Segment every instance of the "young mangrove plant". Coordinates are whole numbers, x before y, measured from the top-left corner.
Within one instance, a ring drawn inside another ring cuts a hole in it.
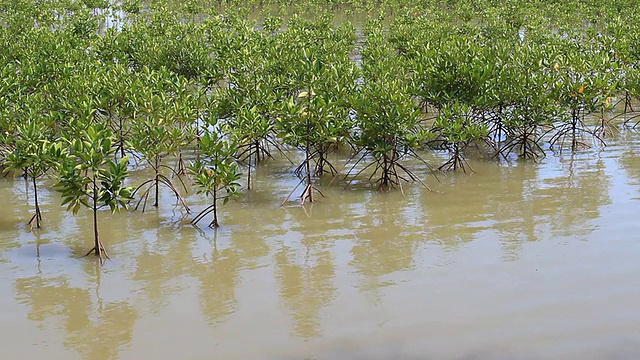
[[[557,80],[553,85],[553,93],[565,110],[561,117],[561,123],[554,125],[552,137],[548,140],[551,149],[557,148],[561,151],[568,143],[571,151],[590,146],[586,141],[586,136],[590,135],[595,142],[605,146],[604,141],[597,132],[587,125],[586,121],[587,115],[600,110],[598,105],[602,105],[601,99],[607,96],[616,85],[612,75],[610,60],[606,54],[600,54],[600,51],[586,51],[581,45],[573,43],[565,46],[567,53],[566,65],[560,64],[553,74]]]
[[[177,187],[173,184],[172,180],[161,172],[162,168],[166,169],[179,179],[185,192],[188,190],[178,172],[169,166],[162,163],[162,158],[168,154],[176,151],[184,135],[183,129],[179,127],[166,126],[162,119],[150,118],[139,122],[134,125],[132,140],[133,148],[142,155],[154,172],[154,176],[140,184],[133,192],[131,196],[135,196],[140,190],[142,192],[135,208],[136,210],[142,202],[142,212],[146,209],[147,200],[152,190],[154,191],[154,201],[153,206],[158,208],[159,202],[159,187],[162,185],[169,189],[174,195],[176,199],[184,208],[187,213],[191,212],[189,208]]]
[[[11,151],[7,151],[2,163],[5,172],[13,171],[14,175],[23,174],[27,179],[31,179],[34,192],[34,202],[35,212],[28,222],[30,229],[41,227],[42,216],[39,201],[37,182],[43,176],[51,169],[56,167],[62,154],[62,145],[49,142],[50,135],[44,123],[29,119],[26,123],[17,125],[16,130],[10,141],[10,147]]]
[[[238,195],[240,174],[234,157],[237,150],[236,144],[220,137],[217,133],[206,128],[200,138],[200,159],[191,163],[188,168],[193,177],[193,181],[199,188],[198,192],[206,195],[212,197],[212,204],[207,207],[194,217],[191,222],[194,226],[207,215],[213,212],[213,218],[209,225],[212,229],[219,227],[218,214],[218,201],[222,200],[224,204]]]
[[[133,100],[136,98],[136,93],[143,89],[145,85],[141,83],[139,77],[130,70],[121,65],[118,64],[102,68],[91,74],[90,82],[96,90],[96,115],[100,116],[100,120],[107,123],[110,127],[115,137],[114,144],[117,156],[123,158],[133,150],[128,148],[129,142],[131,136],[131,121],[135,113],[136,108]]]
[[[355,142],[361,150],[359,159],[354,163],[347,176],[353,171],[360,162],[371,157],[373,161],[354,174],[353,179],[374,165],[374,169],[369,177],[369,181],[377,176],[377,190],[388,190],[401,186],[400,181],[417,181],[426,186],[413,172],[402,163],[403,156],[410,155],[426,164],[416,151],[430,134],[424,127],[419,108],[411,95],[411,86],[405,77],[401,76],[403,68],[394,51],[383,34],[381,28],[375,26],[375,23],[369,23],[367,30],[367,48],[363,55],[363,83],[351,101],[356,117],[356,127],[359,131],[354,136]]]
[[[468,170],[474,171],[464,157],[465,150],[472,144],[485,140],[489,131],[486,124],[481,123],[469,106],[459,103],[445,104],[438,114],[432,130],[438,136],[434,142],[438,143],[440,148],[446,149],[449,153],[450,157],[444,164],[439,167],[439,170],[456,170],[461,169],[464,173]]]
[[[283,107],[282,115],[277,121],[281,139],[287,144],[304,151],[304,159],[296,168],[294,173],[302,179],[294,191],[304,182],[305,186],[300,196],[301,203],[314,202],[314,190],[323,195],[313,183],[312,176],[321,176],[325,174],[336,175],[339,171],[329,160],[328,155],[332,150],[342,144],[346,143],[345,139],[349,139],[349,132],[353,127],[354,122],[349,113],[350,109],[348,100],[356,80],[350,77],[356,74],[352,68],[345,67],[341,56],[325,59],[321,59],[312,49],[304,49],[299,71],[305,74],[298,76],[304,79],[304,87],[298,91],[296,97],[291,97]]]
[[[254,106],[250,108],[244,107],[239,109],[233,121],[229,122],[227,131],[236,140],[239,153],[237,155],[238,160],[246,163],[247,167],[247,189],[250,190],[252,181],[252,166],[255,166],[266,158],[273,158],[270,148],[273,148],[281,152],[279,144],[275,141],[275,130],[274,123],[268,115],[259,113],[258,107]]]
[[[124,186],[124,182],[128,175],[128,157],[122,158],[118,163],[113,160],[115,150],[113,146],[114,137],[110,129],[102,125],[92,125],[81,131],[81,137],[65,140],[69,147],[69,154],[63,158],[59,171],[59,181],[54,185],[55,189],[61,193],[64,205],[76,215],[82,206],[91,209],[93,217],[94,247],[85,256],[93,253],[99,258],[101,265],[105,258],[110,258],[99,236],[98,209],[108,206],[113,214],[126,206],[131,199],[132,188]]]
[[[407,154],[427,164],[416,152],[424,141],[431,137],[428,131],[423,128],[419,110],[408,93],[406,86],[397,80],[366,82],[353,104],[357,115],[357,125],[360,131],[355,137],[356,143],[361,150],[361,154],[347,174],[351,174],[358,164],[372,155],[374,161],[365,166],[352,176],[355,178],[373,165],[374,169],[369,177],[369,181],[377,176],[377,190],[389,190],[400,186],[400,180],[407,181],[416,181],[426,186],[413,172],[401,162]]]

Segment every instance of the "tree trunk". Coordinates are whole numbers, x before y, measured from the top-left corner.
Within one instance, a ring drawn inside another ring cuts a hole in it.
[[[214,187],[213,196],[213,219],[209,226],[214,229],[219,227],[218,219],[217,214],[217,188]]]
[[[250,148],[249,150],[248,160],[247,179],[247,190],[251,190],[251,161],[252,153]],[[259,156],[257,153],[256,156]]]
[[[99,259],[101,264],[103,263],[103,256],[108,259],[109,257],[106,251],[99,238],[97,213],[98,207],[97,203],[98,199],[98,187],[96,181],[96,176],[94,172],[93,179],[93,192],[92,196],[93,204],[92,208],[93,214],[94,241],[94,246],[85,256],[87,256],[93,252]]]
[[[120,148],[121,158],[122,160],[125,156],[125,151],[124,146],[125,148],[124,129],[123,120],[122,116],[119,116],[119,124]]]
[[[95,176],[94,174],[93,191],[93,216],[94,238],[94,245],[95,255],[101,258],[101,251],[102,245],[99,239],[98,225],[97,214],[97,199],[98,191]]]
[[[306,154],[306,183],[307,183],[305,192],[303,192],[303,197],[302,201],[304,202],[305,201],[305,197],[308,197],[310,202],[314,202],[313,193],[313,187],[311,178],[310,165],[310,147],[307,143],[305,150]]]
[[[159,159],[159,155],[155,155],[155,181],[154,179],[155,186],[155,201],[154,206],[157,207],[159,206]]]
[[[38,194],[37,190],[36,177],[32,175],[32,181],[34,189],[35,214],[28,223],[31,230],[34,226],[34,220],[35,222],[35,227],[40,229],[41,225],[41,220],[42,218],[40,209],[39,204]]]

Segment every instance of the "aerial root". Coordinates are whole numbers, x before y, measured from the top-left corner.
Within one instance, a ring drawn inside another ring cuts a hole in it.
[[[83,256],[81,257],[86,257],[90,255],[93,252],[95,256],[99,257],[100,263],[103,264],[105,259],[110,259],[108,253],[100,240],[98,240],[98,245],[94,247],[90,250]]]

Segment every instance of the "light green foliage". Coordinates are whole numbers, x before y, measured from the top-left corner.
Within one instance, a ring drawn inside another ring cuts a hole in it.
[[[194,178],[194,184],[199,188],[198,192],[213,198],[213,204],[209,206],[199,213],[191,222],[196,225],[203,217],[213,212],[213,219],[209,226],[215,228],[219,226],[217,211],[217,204],[218,200],[222,200],[224,205],[238,194],[240,174],[234,156],[237,150],[235,143],[223,139],[216,133],[212,131],[205,131],[201,137],[199,143],[201,156],[199,160],[195,161],[189,166],[189,170]]]
[[[356,123],[360,131],[354,136],[355,142],[363,153],[353,168],[368,156],[372,155],[374,162],[368,165],[355,176],[375,164],[375,168],[371,177],[377,175],[378,189],[388,190],[399,185],[400,180],[408,180],[403,174],[414,180],[419,180],[411,171],[400,162],[407,154],[420,159],[416,151],[429,134],[422,124],[420,112],[413,99],[410,80],[402,75],[402,59],[397,58],[377,22],[369,22],[366,33],[367,37],[366,48],[363,52],[363,83],[351,102],[356,114]]]
[[[31,178],[34,189],[34,201],[35,213],[27,224],[31,227],[40,228],[42,218],[38,196],[37,180],[45,175],[49,170],[57,167],[59,159],[63,156],[63,147],[59,144],[50,142],[51,132],[44,126],[44,122],[39,122],[34,120],[30,120],[23,124],[17,124],[14,134],[5,133],[3,142],[5,146],[2,162],[2,166],[6,172],[13,171],[15,177],[21,170],[24,174],[25,178]]]
[[[61,194],[63,200],[62,205],[67,205],[67,210],[72,211],[75,216],[82,207],[90,208],[93,213],[94,235],[94,247],[89,253],[93,252],[102,260],[102,255],[107,256],[104,248],[99,238],[97,215],[97,211],[107,205],[113,213],[126,208],[128,203],[131,199],[132,188],[125,186],[124,182],[128,176],[128,156],[117,162],[113,160],[113,135],[108,128],[98,125],[91,125],[80,132],[80,136],[66,141],[69,147],[68,155],[63,158],[59,173],[59,180],[54,186]]]
[[[536,160],[552,151],[574,151],[583,146],[602,146],[620,124],[637,125],[638,114],[634,108],[640,89],[640,3],[632,0],[593,1],[464,0],[298,1],[157,1],[144,3],[134,0],[113,3],[103,0],[71,1],[0,0],[0,144],[3,170],[26,174],[33,182],[61,164],[58,186],[69,209],[110,207],[113,212],[125,207],[132,194],[124,184],[129,156],[139,165],[155,168],[155,176],[142,184],[140,200],[145,200],[162,183],[188,208],[167,174],[185,175],[184,156],[196,158],[190,170],[201,192],[215,200],[203,213],[215,212],[212,226],[217,226],[216,202],[237,196],[240,164],[247,166],[247,188],[252,185],[252,169],[271,157],[300,158],[289,154],[296,150],[305,153],[292,172],[303,179],[302,201],[312,200],[318,178],[340,172],[331,160],[345,161],[353,178],[364,174],[381,189],[399,187],[403,180],[420,181],[424,177],[403,165],[409,156],[422,160],[421,152],[430,148],[449,151],[450,159],[440,168],[467,169],[471,146],[477,156],[501,160],[515,157]],[[162,160],[170,156],[178,157],[176,168],[169,168]],[[364,28],[343,20],[369,18]],[[36,198],[36,226],[41,218]],[[96,233],[96,253],[103,252]]]
[[[54,186],[63,196],[63,205],[67,205],[67,209],[76,214],[82,206],[97,209],[107,205],[114,212],[127,208],[127,204],[131,197],[131,188],[124,186],[124,182],[128,175],[127,165],[130,158],[126,157],[117,162],[112,159],[113,152],[112,141],[112,135],[109,130],[99,126],[91,126],[82,132],[82,137],[71,140],[68,155],[63,158],[59,176],[59,182]]]
[[[451,169],[456,170],[459,168],[465,171],[471,168],[463,156],[465,149],[472,144],[477,144],[487,138],[489,131],[488,126],[477,119],[470,106],[459,103],[445,104],[437,116],[432,130],[439,136],[433,141],[438,143],[440,147],[446,149],[450,155],[450,159],[439,167],[442,169]]]

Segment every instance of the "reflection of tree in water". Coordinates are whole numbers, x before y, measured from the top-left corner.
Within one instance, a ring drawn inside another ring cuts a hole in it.
[[[422,206],[429,213],[425,217],[425,222],[429,229],[429,240],[435,241],[446,246],[456,246],[474,240],[478,232],[489,228],[492,224],[488,209],[499,195],[499,190],[495,185],[494,181],[488,181],[487,176],[490,180],[493,175],[486,176],[485,174],[471,177],[467,174],[459,173],[454,173],[441,180],[447,185],[440,193],[424,193],[421,198]]]
[[[284,214],[280,211],[274,211],[271,204],[264,204],[265,200],[261,199],[262,194],[252,193],[248,200],[249,203],[238,206],[240,204],[229,204],[226,206],[235,205],[238,207],[225,213],[225,220],[229,224],[238,224],[242,227],[234,229],[233,234],[230,238],[233,246],[238,251],[242,258],[242,265],[246,268],[253,268],[257,267],[257,259],[269,255],[270,247],[264,242],[265,237],[275,233],[282,233],[282,229],[278,226],[274,226],[282,223]]]
[[[204,239],[213,237],[211,254],[199,259],[194,259],[190,265],[192,274],[201,281],[201,305],[204,316],[213,324],[218,324],[226,320],[229,315],[237,310],[236,288],[240,282],[240,271],[244,269],[253,269],[258,267],[258,259],[268,255],[270,250],[263,239],[273,232],[282,232],[280,228],[272,225],[282,223],[282,213],[269,208],[265,211],[265,207],[229,203],[224,214],[224,224],[222,229],[215,231],[213,235],[204,231],[200,234]],[[253,192],[254,198],[259,196]],[[259,198],[252,201],[260,201]]]
[[[280,297],[289,309],[294,323],[294,331],[298,336],[307,337],[313,337],[321,334],[321,328],[319,319],[321,309],[330,304],[335,297],[335,286],[333,282],[335,274],[335,268],[333,248],[337,237],[330,235],[340,227],[343,220],[343,207],[339,205],[331,206],[324,204],[312,204],[303,208],[296,207],[293,211],[284,212],[286,220],[281,222],[282,226],[289,230],[285,233],[278,237],[278,247],[274,254],[275,276],[279,286]]]
[[[119,302],[115,303],[110,303],[100,307],[98,311],[97,318],[93,321],[90,320],[83,324],[80,324],[76,331],[70,331],[65,345],[74,348],[79,352],[87,359],[118,359],[119,351],[121,347],[130,343],[136,316],[134,309],[127,302]]]
[[[149,300],[154,311],[159,312],[163,306],[167,304],[169,295],[174,291],[180,291],[177,288],[173,289],[167,285],[179,274],[187,273],[193,264],[192,249],[193,239],[182,236],[183,232],[179,232],[174,229],[160,228],[154,230],[155,234],[151,235],[152,230],[141,236],[145,240],[142,244],[140,249],[135,250],[136,255],[135,268],[130,278],[141,283],[140,287],[145,293]]]
[[[558,176],[542,179],[542,185],[532,191],[530,202],[535,211],[536,217],[541,218],[540,222],[548,223],[555,235],[567,236],[588,234],[591,230],[587,225],[587,221],[600,217],[600,207],[611,202],[609,195],[610,178],[606,173],[606,164],[599,154],[586,153],[580,156],[573,154],[561,159],[563,173]]]
[[[610,202],[608,196],[609,180],[605,173],[605,165],[601,158],[589,153],[582,158],[572,153],[568,158],[548,158],[543,164],[521,163],[513,167],[500,167],[499,178],[495,179],[495,185],[492,194],[487,200],[488,205],[485,210],[491,217],[494,222],[492,228],[497,231],[506,257],[510,259],[517,258],[525,241],[535,241],[553,236],[549,231],[562,235],[574,235],[590,231],[585,226],[585,221],[599,217],[599,207]],[[561,172],[557,172],[560,166]]]
[[[304,249],[297,249],[284,245],[275,254],[276,277],[280,285],[280,295],[291,310],[293,319],[295,323],[295,331],[299,336],[308,337],[318,336],[321,331],[318,317],[321,309],[331,303],[335,296],[335,288],[333,284],[335,273],[334,258],[330,249],[308,238],[304,239]]]
[[[61,233],[75,226],[75,217],[69,216],[63,207],[59,206],[59,196],[54,192],[39,184],[39,191],[40,205],[43,215],[42,229],[35,229],[28,231],[27,221],[33,209],[32,189],[29,188],[30,181],[26,181],[21,177],[13,178],[9,176],[5,178],[0,177],[0,197],[3,201],[3,205],[0,209],[0,230],[3,234],[0,238],[0,255],[12,249],[24,246],[25,242],[31,243],[32,240],[36,245],[42,245],[50,243],[52,234]]]
[[[608,195],[609,179],[605,172],[605,163],[600,157],[596,157],[591,153],[579,155],[572,154],[565,158],[548,158],[544,164],[521,163],[516,166],[501,169],[495,192],[488,201],[489,206],[486,210],[495,222],[492,228],[497,231],[506,257],[510,259],[518,258],[523,242],[549,238],[554,235],[569,235],[584,234],[590,231],[586,224],[588,220],[599,217],[599,207],[610,202]]]
[[[194,274],[201,282],[200,298],[203,315],[213,324],[218,324],[226,320],[226,318],[236,310],[237,302],[235,292],[239,277],[239,273],[241,266],[241,257],[239,251],[232,247],[221,249],[214,246],[211,255],[204,258],[193,265]]]
[[[270,248],[264,240],[270,236],[284,233],[282,225],[284,213],[274,209],[273,191],[279,190],[276,184],[266,171],[264,163],[256,169],[252,191],[244,193],[242,198],[239,202],[232,201],[221,208],[221,228],[216,231],[203,229],[196,238],[203,242],[206,250],[192,255],[193,258],[189,265],[189,273],[201,282],[200,301],[203,314],[211,324],[217,325],[225,321],[237,308],[236,289],[242,281],[241,271],[255,269],[260,266],[260,258],[269,256]],[[206,255],[201,255],[204,251]]]
[[[629,178],[633,179],[635,181],[631,184],[640,185],[640,156],[638,156],[639,152],[640,144],[640,139],[625,148],[625,151],[622,151],[619,160],[620,167],[622,167],[627,173]]]
[[[485,210],[492,220],[492,229],[498,233],[498,239],[506,259],[513,260],[518,258],[522,250],[523,242],[538,240],[537,229],[538,224],[536,214],[537,209],[529,200],[527,194],[531,185],[535,181],[539,172],[539,165],[531,162],[520,161],[513,166],[498,166],[497,177],[492,184],[493,189]]]
[[[375,296],[378,289],[392,283],[382,277],[397,271],[410,269],[414,266],[413,257],[421,241],[425,240],[423,235],[416,231],[403,216],[403,203],[396,202],[386,196],[390,194],[384,194],[385,196],[370,198],[368,202],[364,207],[368,210],[361,220],[362,223],[356,234],[351,252],[353,259],[350,263],[357,271],[365,277],[365,284],[362,289],[373,291]]]
[[[72,286],[65,277],[48,278],[36,277],[17,279],[15,285],[19,300],[26,302],[30,306],[29,319],[40,322],[40,326],[50,323],[52,318],[63,318],[67,337],[65,341],[65,346],[75,349],[86,359],[117,359],[121,348],[131,342],[133,328],[137,315],[132,307],[127,303],[122,301],[110,302],[105,303],[99,296],[99,284],[95,296],[91,295],[90,290]]]

